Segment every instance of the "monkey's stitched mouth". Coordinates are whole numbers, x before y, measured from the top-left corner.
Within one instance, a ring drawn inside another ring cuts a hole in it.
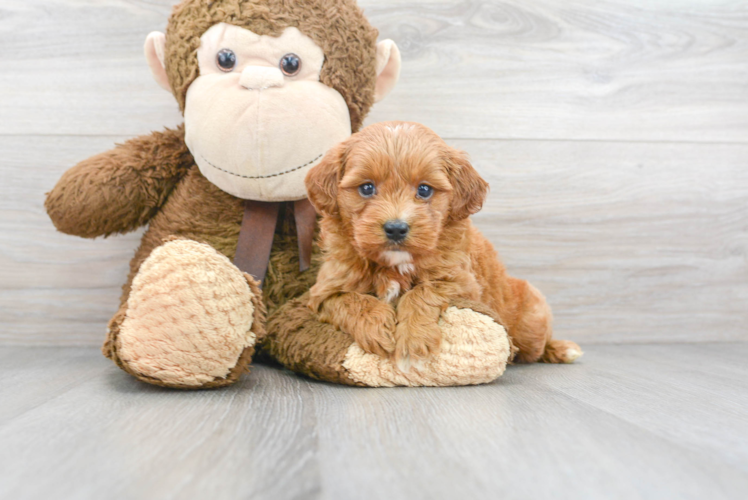
[[[280,172],[272,174],[266,175],[250,176],[239,174],[226,170],[215,165],[208,160],[202,155],[200,155],[201,157],[207,164],[216,169],[234,176],[247,179],[263,179],[281,176],[299,170],[312,164],[324,156],[325,153],[321,153],[315,158],[308,162],[293,168]]]

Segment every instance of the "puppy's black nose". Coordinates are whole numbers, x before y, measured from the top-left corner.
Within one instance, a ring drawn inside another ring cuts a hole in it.
[[[386,235],[389,240],[396,243],[403,241],[406,237],[409,231],[409,225],[405,221],[399,220],[391,220],[386,222],[383,226]]]

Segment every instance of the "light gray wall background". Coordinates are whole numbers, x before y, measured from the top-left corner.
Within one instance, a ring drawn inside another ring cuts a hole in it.
[[[748,1],[713,0],[525,0],[403,1],[361,0],[372,23],[400,46],[403,56],[402,79],[395,91],[374,109],[368,122],[396,119],[419,121],[433,128],[450,143],[467,150],[493,189],[476,222],[495,244],[512,274],[531,280],[545,292],[555,312],[557,335],[586,343],[748,340]],[[141,233],[90,241],[56,233],[43,210],[44,195],[68,167],[125,139],[181,122],[175,100],[153,82],[140,48],[150,30],[164,30],[172,0],[3,0],[0,6],[0,344],[99,344],[110,316],[115,312],[120,288]]]

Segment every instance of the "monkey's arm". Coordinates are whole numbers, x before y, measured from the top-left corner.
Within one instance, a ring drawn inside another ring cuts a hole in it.
[[[175,130],[168,129],[132,139],[110,150],[83,161],[63,174],[61,178],[46,198],[45,207],[56,228],[61,232],[88,238],[131,231],[148,222],[160,208],[174,187],[194,162],[184,141],[184,128],[182,124]]]

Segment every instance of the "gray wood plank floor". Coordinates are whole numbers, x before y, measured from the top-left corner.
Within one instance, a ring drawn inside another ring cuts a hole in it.
[[[748,492],[748,343],[588,346],[580,363],[572,366],[535,365],[511,367],[500,380],[487,386],[433,389],[357,389],[317,383],[271,367],[259,366],[236,387],[218,391],[178,392],[147,386],[132,379],[89,347],[0,347],[0,498],[155,498],[364,499],[511,498],[745,499]]]

